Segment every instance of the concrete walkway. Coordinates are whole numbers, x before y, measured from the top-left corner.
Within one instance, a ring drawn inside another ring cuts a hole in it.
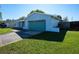
[[[12,32],[7,34],[1,35],[0,36],[0,46],[3,46],[11,43],[14,42],[21,40],[22,40],[22,38],[14,32]]]

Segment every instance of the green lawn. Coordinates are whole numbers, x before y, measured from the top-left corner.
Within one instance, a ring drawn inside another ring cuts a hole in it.
[[[11,32],[13,30],[10,28],[0,28],[0,34],[5,34]]]
[[[32,54],[37,53],[50,53],[48,54],[52,53],[59,54],[70,53],[68,54],[73,53],[79,53],[79,31],[66,31],[68,32],[55,33],[47,32],[39,34],[40,35],[32,36],[31,38],[27,38],[21,41],[10,44],[6,46],[0,47],[0,53],[34,53]]]

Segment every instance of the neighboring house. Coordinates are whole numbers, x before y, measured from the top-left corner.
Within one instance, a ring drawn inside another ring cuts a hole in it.
[[[31,30],[38,31],[45,31],[58,32],[60,31],[58,26],[59,20],[56,18],[54,16],[42,13],[31,13],[33,14],[29,14],[26,18],[24,22],[25,22],[23,29]]]
[[[7,24],[7,27],[11,27],[11,28],[15,27],[16,21],[18,20],[8,20],[4,22]]]
[[[70,30],[79,30],[79,21],[71,21],[70,24]]]
[[[23,28],[24,24],[24,20],[9,20],[4,22],[7,24],[7,27],[14,28],[19,28],[19,29]]]

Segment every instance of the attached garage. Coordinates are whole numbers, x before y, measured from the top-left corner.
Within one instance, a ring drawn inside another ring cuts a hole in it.
[[[18,20],[20,21],[16,21],[15,28],[23,29],[24,23],[25,23],[24,20]]]
[[[19,24],[19,28],[22,28],[24,25],[24,21],[20,21]]]
[[[57,18],[53,17],[52,16],[52,15],[41,13],[31,13],[33,14],[29,14],[25,19],[25,23],[23,29],[37,31],[46,31],[55,32],[59,32],[59,27],[58,26],[59,20]]]
[[[46,27],[45,22],[45,20],[41,20],[37,21],[28,21],[28,24],[29,30],[41,31],[45,31],[45,25]]]

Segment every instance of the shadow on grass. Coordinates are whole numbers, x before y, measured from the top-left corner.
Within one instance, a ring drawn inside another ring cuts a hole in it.
[[[24,33],[29,31],[25,30],[27,31],[23,30],[18,31],[20,32],[16,32],[21,38],[26,39],[33,39],[44,40],[51,41],[62,42],[63,41],[66,34],[67,30],[62,30],[58,33],[59,32],[43,32],[39,34],[35,35],[31,35],[28,33]]]
[[[56,32],[44,32],[30,37],[27,38],[32,39],[44,40],[51,41],[62,42],[63,41],[66,34],[67,30],[63,30],[58,33]]]

